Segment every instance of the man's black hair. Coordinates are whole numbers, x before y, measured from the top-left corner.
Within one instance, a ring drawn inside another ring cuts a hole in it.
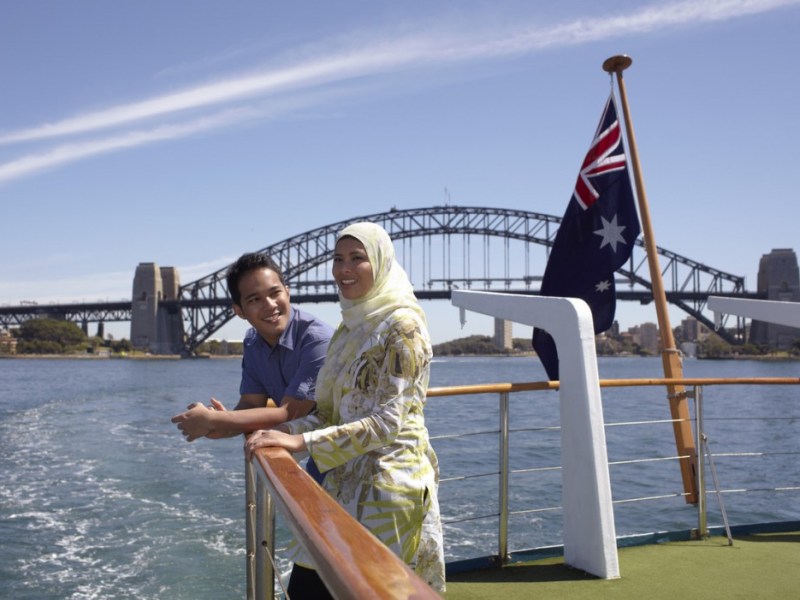
[[[253,270],[265,268],[273,271],[278,277],[281,284],[285,286],[284,276],[280,268],[277,264],[269,255],[261,253],[246,253],[241,256],[228,270],[226,274],[226,281],[229,294],[234,304],[241,306],[241,294],[239,288],[239,281],[245,274]]]

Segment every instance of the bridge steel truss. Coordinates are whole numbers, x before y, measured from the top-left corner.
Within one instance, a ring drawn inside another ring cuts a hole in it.
[[[426,208],[397,210],[349,219],[304,232],[261,249],[282,265],[293,303],[337,301],[336,289],[328,267],[338,232],[347,225],[359,221],[372,221],[384,227],[394,239],[399,262],[405,267],[420,299],[448,298],[453,288],[469,289],[476,288],[513,293],[538,293],[530,285],[540,280],[561,219],[555,216],[520,210],[445,205]],[[660,247],[658,251],[668,301],[713,330],[716,326],[704,313],[708,295],[758,297],[745,291],[744,278],[710,267]],[[185,335],[184,353],[189,354],[234,316],[225,284],[226,267],[181,287],[178,304],[183,316]],[[617,297],[624,300],[652,301],[652,291],[644,246],[638,239],[628,266],[617,271]],[[717,333],[731,343],[742,343],[744,320],[738,319],[735,334],[722,327]],[[492,248],[492,240],[502,243],[500,251]],[[537,245],[544,250],[534,255]],[[421,248],[413,249],[415,239]]]

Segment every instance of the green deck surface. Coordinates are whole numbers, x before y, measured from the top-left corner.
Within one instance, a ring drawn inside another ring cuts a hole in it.
[[[663,543],[621,548],[619,552],[620,579],[601,580],[565,566],[561,558],[514,564],[503,568],[475,571],[448,576],[446,600],[497,599],[503,600],[560,598],[601,600],[608,598],[623,600],[630,598],[679,600],[683,598],[715,599],[763,598],[782,599],[800,599],[800,531],[778,533],[766,533],[734,536],[734,546],[729,546],[726,537],[712,537],[707,540]]]

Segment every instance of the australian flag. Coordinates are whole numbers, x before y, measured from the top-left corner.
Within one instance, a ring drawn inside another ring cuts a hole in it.
[[[613,323],[616,304],[614,274],[629,258],[640,228],[627,166],[622,134],[612,92],[606,105],[597,131],[579,173],[573,194],[556,235],[542,281],[540,294],[547,296],[582,298],[591,307],[595,334],[607,330]],[[551,336],[542,329],[534,329],[532,342],[550,380],[559,380],[559,364],[555,345]]]

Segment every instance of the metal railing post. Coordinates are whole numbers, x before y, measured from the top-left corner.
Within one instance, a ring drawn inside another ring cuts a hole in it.
[[[271,497],[263,484],[258,479],[254,465],[249,461],[245,461],[246,503],[246,600],[273,600],[275,575],[273,566],[275,519],[274,507]]]
[[[254,467],[250,461],[245,460],[246,507],[246,577],[246,596],[247,600],[255,600],[255,526],[255,509],[256,505],[255,478]]]
[[[499,478],[499,506],[500,510],[499,518],[498,557],[500,565],[508,561],[508,519],[509,511],[508,507],[509,463],[509,392],[503,392],[499,394],[500,436],[500,454],[499,459],[500,463]]]
[[[271,497],[265,486],[259,482],[256,491],[256,541],[254,565],[256,570],[255,578],[256,592],[256,600],[273,600],[274,596],[275,573],[273,565],[274,547],[275,519],[274,505]]]
[[[697,538],[708,538],[707,517],[707,499],[705,479],[704,429],[703,414],[703,386],[693,386],[692,396],[694,400],[695,410],[695,421],[697,458],[696,462],[697,474],[698,506],[698,523]]]

